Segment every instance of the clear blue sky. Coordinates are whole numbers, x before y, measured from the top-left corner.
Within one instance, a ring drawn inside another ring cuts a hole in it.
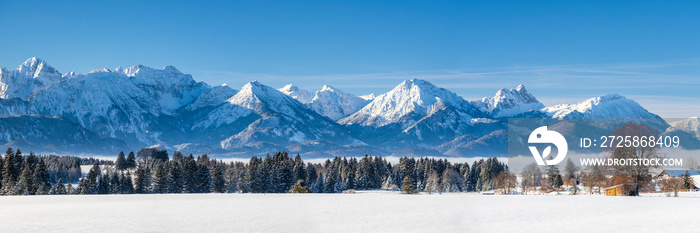
[[[522,83],[546,104],[570,103],[608,93],[618,93],[634,99],[664,117],[700,116],[700,2],[696,1],[455,1],[226,1],[222,2],[180,1],[45,1],[0,1],[0,66],[14,68],[29,57],[38,56],[61,71],[87,72],[94,69],[141,64],[154,67],[172,66],[214,86],[226,82],[235,89],[254,78],[275,88],[291,82],[307,89],[318,89],[326,83],[355,94],[383,93],[406,78],[423,78],[454,91],[468,99],[490,96],[502,87],[513,87]]]

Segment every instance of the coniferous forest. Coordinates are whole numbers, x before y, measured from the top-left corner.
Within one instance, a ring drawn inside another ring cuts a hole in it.
[[[430,193],[453,192],[473,192],[494,189],[497,176],[508,171],[508,166],[494,158],[484,159],[471,163],[451,163],[444,159],[402,157],[395,166],[379,156],[371,156],[327,159],[323,164],[305,163],[299,155],[291,156],[285,151],[262,157],[252,157],[248,163],[238,162],[224,162],[210,158],[206,155],[197,156],[185,155],[175,151],[171,157],[166,150],[142,149],[135,154],[131,152],[126,155],[121,151],[115,162],[69,156],[24,154],[9,147],[4,157],[0,158],[0,190],[3,195],[87,194],[179,193],[338,193],[348,190],[364,190],[373,189],[400,190],[407,194],[422,191]],[[92,165],[86,176],[81,177],[80,165]]]

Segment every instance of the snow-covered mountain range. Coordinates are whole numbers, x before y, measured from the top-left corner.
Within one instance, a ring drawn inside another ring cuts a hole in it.
[[[634,101],[615,94],[589,99],[577,104],[545,106],[522,85],[512,89],[501,89],[493,96],[470,102],[448,90],[421,79],[405,80],[387,93],[376,95],[356,96],[327,85],[316,91],[307,91],[290,84],[277,90],[254,80],[237,90],[225,85],[212,87],[170,66],[158,69],[138,65],[127,68],[103,69],[81,74],[73,72],[62,74],[41,59],[31,58],[14,70],[0,69],[0,144],[43,153],[59,153],[114,154],[120,150],[136,150],[143,147],[156,147],[192,153],[206,153],[217,156],[252,156],[286,150],[309,157],[325,157],[337,155],[403,155],[422,154],[456,156],[499,155],[505,152],[506,126],[508,117],[585,118],[660,118]],[[697,117],[684,122],[674,123],[674,127],[697,137],[699,130]]]
[[[319,91],[311,92],[306,90],[300,89],[292,84],[289,84],[284,87],[279,89],[279,91],[297,100],[316,112],[333,120],[336,121],[355,112],[366,105],[370,100],[349,94],[330,86],[324,85]]]

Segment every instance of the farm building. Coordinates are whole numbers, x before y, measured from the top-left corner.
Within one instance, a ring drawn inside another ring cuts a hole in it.
[[[638,195],[637,192],[637,185],[636,183],[633,183],[629,184],[621,184],[605,188],[604,188],[606,196],[634,196]]]

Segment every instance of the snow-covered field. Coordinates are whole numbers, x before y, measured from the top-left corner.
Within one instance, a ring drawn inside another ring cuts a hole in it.
[[[626,232],[697,232],[700,227],[700,223],[697,219],[700,206],[700,199],[687,194],[680,198],[658,197],[553,196],[512,196],[465,194],[421,195],[402,195],[394,193],[368,193],[351,194],[196,194],[57,196],[0,196],[0,232],[352,232],[601,232],[605,231]]]

